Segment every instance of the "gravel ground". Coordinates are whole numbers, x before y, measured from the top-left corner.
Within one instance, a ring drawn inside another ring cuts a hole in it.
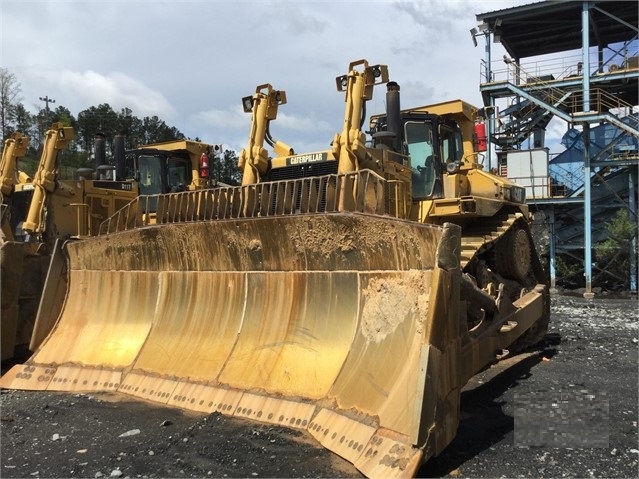
[[[638,353],[639,333],[637,301],[598,298],[590,301],[577,297],[553,296],[551,329],[544,347],[506,360],[473,378],[462,394],[462,418],[456,439],[440,456],[430,461],[419,470],[420,477],[639,477],[638,394]],[[115,395],[93,395],[38,392],[2,391],[1,404],[0,478],[28,477],[362,477],[349,463],[318,446],[308,434],[219,415],[199,415]]]

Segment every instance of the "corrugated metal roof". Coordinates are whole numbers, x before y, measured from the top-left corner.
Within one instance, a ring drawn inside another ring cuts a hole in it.
[[[499,36],[502,44],[511,57],[518,59],[565,51],[580,49],[582,45],[581,20],[583,1],[559,1],[549,0],[475,15],[478,22],[487,24],[492,32]],[[630,40],[637,35],[638,12],[637,1],[589,1],[590,8],[589,46],[604,46]]]

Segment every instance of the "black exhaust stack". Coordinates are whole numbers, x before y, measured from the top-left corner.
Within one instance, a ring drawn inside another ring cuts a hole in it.
[[[101,133],[97,133],[94,138],[94,145],[95,151],[94,155],[95,159],[95,166],[97,170],[101,165],[106,165],[106,139],[105,135]]]
[[[114,157],[116,172],[116,179],[121,181],[125,180],[126,173],[125,162],[125,138],[124,134],[119,134],[115,135],[114,140]]]
[[[387,85],[386,101],[387,109],[386,115],[387,117],[387,130],[395,134],[392,144],[393,151],[401,152],[401,129],[400,86],[395,82],[390,81]]]

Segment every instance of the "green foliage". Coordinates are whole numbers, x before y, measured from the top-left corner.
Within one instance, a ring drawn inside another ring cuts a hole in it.
[[[213,178],[220,182],[234,186],[240,184],[242,175],[237,166],[238,158],[236,152],[231,150],[227,150],[221,155],[215,155],[211,164],[211,170]]]
[[[635,253],[633,242],[637,235],[637,221],[632,221],[627,209],[620,209],[606,225],[609,236],[606,240],[597,243],[594,247],[595,258],[600,272],[594,279],[613,289],[621,288],[625,289],[629,288],[630,265],[632,257]]]
[[[583,274],[583,266],[573,261],[569,261],[565,259],[558,255],[555,259],[555,263],[556,273],[559,278],[569,278],[578,274]]]
[[[631,221],[628,212],[624,209],[620,209],[610,221],[606,224],[606,228],[609,234],[609,238],[597,244],[594,248],[597,259],[601,261],[609,261],[616,257],[627,255],[630,251],[632,240],[636,237],[637,231],[637,225]]]
[[[32,130],[35,120],[32,114],[26,110],[22,103],[18,103],[15,107],[14,112],[14,121],[13,126],[15,131],[21,132],[28,136],[32,136]]]

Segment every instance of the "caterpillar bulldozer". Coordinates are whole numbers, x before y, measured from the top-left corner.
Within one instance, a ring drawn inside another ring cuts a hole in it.
[[[548,326],[549,306],[545,277],[532,243],[522,187],[480,169],[472,135],[477,110],[461,100],[401,110],[398,85],[388,81],[388,67],[360,60],[350,64],[348,73],[335,79],[346,105],[343,127],[326,151],[297,154],[291,146],[273,138],[269,128],[287,94],[264,83],[242,102],[252,119],[248,144],[238,158],[243,177],[241,186],[138,197],[102,224],[99,236],[65,243],[62,252],[68,264],[68,286],[59,318],[49,335],[27,363],[15,366],[0,379],[1,387],[31,390],[118,392],[138,398],[205,413],[214,412],[304,430],[325,447],[350,461],[367,477],[413,477],[422,463],[441,452],[454,438],[460,420],[460,390],[467,380],[505,354],[540,340]],[[363,130],[366,102],[372,98],[375,85],[387,83],[387,112],[371,117],[370,140]],[[156,208],[151,219],[144,208],[151,200]]]
[[[25,154],[29,143],[29,138],[20,133],[15,133],[4,142],[1,173],[3,203],[2,222],[2,239],[0,243],[0,265],[2,286],[1,299],[1,352],[2,360],[10,359],[15,355],[22,356],[26,354],[31,335],[49,259],[47,252],[47,246],[43,241],[32,236],[27,221],[30,205],[40,201],[45,187],[50,188],[52,177],[46,173],[45,166],[56,160],[58,152],[66,147],[73,135],[72,130],[56,123],[46,132],[39,168],[34,178],[19,170],[17,160]]]
[[[0,162],[0,203],[1,207],[0,218],[0,242],[11,241],[14,237],[13,232],[16,225],[14,220],[15,210],[22,210],[26,212],[26,206],[22,200],[22,192],[27,191],[33,188],[32,182],[33,180],[26,172],[22,171],[18,168],[18,160],[25,155],[29,144],[29,138],[21,133],[16,132],[6,139],[3,146],[2,155]]]
[[[114,165],[107,164],[105,156],[105,136],[95,135],[96,168],[79,169],[77,180],[59,180],[59,155],[74,137],[73,128],[54,122],[45,135],[44,145],[37,171],[33,179],[17,169],[17,159],[25,154],[29,138],[17,132],[5,142],[2,159],[2,183],[3,205],[2,227],[3,237],[0,247],[0,265],[2,273],[2,360],[28,355],[45,338],[60,312],[66,289],[64,270],[66,266],[60,255],[61,242],[71,237],[78,238],[96,235],[102,222],[139,195],[206,188],[214,184],[208,174],[208,155],[221,149],[220,145],[212,145],[186,140],[147,145],[125,152],[123,135],[116,135],[114,142]],[[46,297],[47,301],[39,305],[47,274],[61,278]],[[148,215],[152,214],[153,205],[147,205]],[[34,334],[35,323],[39,326]]]

